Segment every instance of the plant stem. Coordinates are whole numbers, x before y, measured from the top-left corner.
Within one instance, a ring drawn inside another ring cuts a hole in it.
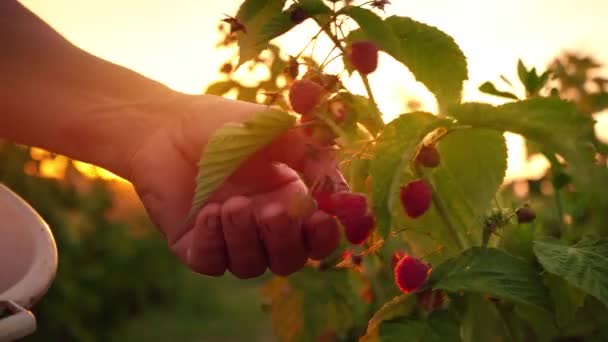
[[[376,121],[384,126],[384,121],[382,120],[382,116],[380,112],[376,102],[368,79],[366,75],[359,73],[369,98],[370,103],[375,110],[374,121]],[[324,25],[316,18],[314,18],[315,22],[317,23],[330,39],[345,57],[346,55],[346,51],[337,37],[331,30],[330,26]],[[337,19],[334,17],[330,23]]]

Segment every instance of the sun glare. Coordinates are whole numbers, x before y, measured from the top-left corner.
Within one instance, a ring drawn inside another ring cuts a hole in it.
[[[187,0],[174,1],[62,0],[22,0],[26,5],[74,43],[92,53],[160,81],[177,90],[190,93],[200,93],[206,85],[220,78],[218,69],[231,53],[214,47],[218,39],[217,25],[224,13],[235,13],[242,0],[207,1]],[[439,0],[420,1],[401,0],[388,7],[386,15],[404,14],[441,29],[453,36],[468,58],[470,80],[465,83],[463,98],[467,101],[481,101],[499,104],[499,99],[482,95],[476,88],[485,81],[498,79],[501,74],[516,80],[515,64],[520,57],[530,65],[542,69],[563,49],[572,48],[592,53],[600,60],[608,60],[608,46],[600,43],[608,34],[608,25],[603,25],[602,13],[608,12],[608,2],[585,0],[578,2],[543,0],[531,2],[524,0],[493,2],[474,0],[451,1]],[[409,72],[393,59],[385,55],[381,57],[379,70],[370,77],[377,101],[387,121],[406,111],[412,101],[420,103],[419,110],[438,112],[434,97]],[[548,164],[540,159],[527,160],[522,138],[512,134],[506,134],[509,153],[507,181],[521,178],[536,177],[543,172]],[[276,41],[287,54],[295,55],[306,41],[319,29],[312,23],[306,22]],[[58,158],[40,164],[40,172],[53,177],[65,171],[64,161]],[[112,179],[117,177],[106,171],[77,161],[74,166],[88,176]],[[344,82],[355,94],[366,94],[360,79],[354,77],[344,77]],[[327,38],[318,40],[315,58],[322,60],[331,43]],[[328,72],[342,72],[341,58],[337,58],[328,68]],[[602,123],[597,127],[608,127],[608,114],[597,116]],[[600,135],[608,140],[607,128],[597,128]],[[532,27],[520,24],[525,22],[535,23]]]

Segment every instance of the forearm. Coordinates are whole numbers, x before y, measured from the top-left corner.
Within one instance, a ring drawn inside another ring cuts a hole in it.
[[[0,4],[0,136],[23,144],[41,147],[102,166],[122,174],[124,161],[151,127],[159,124],[159,117],[152,114],[146,116],[124,104],[144,102],[154,99],[171,97],[176,94],[164,86],[125,68],[100,59],[72,45],[21,5],[12,0],[2,0]]]

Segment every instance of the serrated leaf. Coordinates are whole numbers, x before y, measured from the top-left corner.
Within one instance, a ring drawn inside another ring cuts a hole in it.
[[[573,285],[601,301],[603,304],[608,306],[608,239],[584,239],[574,245],[569,246],[563,245],[558,239],[547,237],[534,242],[534,252],[544,269],[548,272],[563,278]]]
[[[391,214],[389,208],[393,207],[391,202],[395,194],[399,192],[400,185],[407,167],[415,155],[417,146],[428,133],[441,126],[449,126],[452,121],[423,112],[415,112],[408,114],[403,114],[385,126],[377,140],[377,144],[370,165],[370,173],[372,180],[372,207],[377,220],[379,231],[382,237],[386,237],[391,229]]]
[[[375,42],[380,50],[382,50],[392,55],[400,53],[400,43],[396,36],[393,32],[392,27],[388,26],[382,18],[370,10],[360,7],[352,7],[348,9],[349,16],[358,24],[363,34],[362,36]],[[353,37],[356,37],[356,33]]]
[[[484,82],[479,88],[480,91],[484,93],[496,96],[513,99],[518,100],[517,96],[509,92],[503,91],[498,90],[494,85],[493,83],[489,82]]]
[[[544,147],[544,149],[560,154],[568,161],[568,167],[574,172],[567,172],[573,176],[574,182],[588,190],[593,190],[591,173],[594,166],[595,157],[591,140],[594,122],[591,118],[578,114],[573,104],[554,98],[535,98],[522,101],[510,103],[496,107],[487,104],[471,103],[455,106],[450,109],[450,114],[463,124],[494,129],[502,132],[507,131],[520,134]]]
[[[276,21],[271,21],[280,15],[286,0],[245,0],[239,9],[236,18],[239,22],[245,26],[246,31],[237,33],[239,52],[239,60],[237,67],[241,65],[245,62],[254,58],[263,50],[267,47],[270,40],[285,32],[280,31],[285,29],[284,24],[280,20]],[[269,28],[265,28],[268,23]]]
[[[212,193],[233,173],[239,168],[241,164],[258,151],[294,125],[295,117],[280,111],[270,110],[258,113],[245,123],[241,124],[231,123],[222,127],[215,132],[206,146],[199,162],[199,170],[196,180],[196,189],[188,220],[192,218]]]
[[[504,138],[501,133],[486,129],[469,129],[453,131],[444,136],[438,144],[437,149],[441,157],[441,164],[426,177],[433,186],[435,201],[441,205],[443,210],[450,214],[442,216],[434,203],[424,215],[415,219],[410,219],[405,215],[397,193],[393,193],[392,208],[394,229],[408,228],[402,233],[415,255],[427,255],[430,262],[435,263],[457,255],[462,249],[461,245],[480,245],[483,227],[483,217],[491,205],[491,201],[502,183],[506,170],[507,149]],[[415,178],[411,173],[404,176],[405,183]]]
[[[426,342],[456,342],[461,341],[460,334],[460,327],[458,318],[449,311],[445,310],[433,312],[426,320],[402,319],[383,323],[380,327],[379,338],[379,342],[399,342],[403,341]]]
[[[441,289],[452,292],[462,291],[489,295],[498,298],[506,299],[518,303],[531,305],[550,311],[549,300],[538,271],[522,260],[497,249],[474,247],[467,250],[457,257],[449,260],[434,268],[426,287],[436,289]]]
[[[348,38],[349,41],[368,39],[377,41],[379,48],[406,66],[419,82],[423,83],[436,97],[441,113],[445,112],[448,106],[455,103],[460,103],[463,83],[468,77],[467,64],[465,56],[453,38],[435,27],[421,23],[407,17],[391,16],[384,21],[385,25],[391,31],[379,32],[380,26],[373,23],[364,27],[375,35],[369,35],[362,29],[354,30]],[[394,48],[393,35],[397,38],[398,46]]]
[[[544,283],[547,287],[554,304],[555,310],[555,320],[558,326],[563,328],[564,327],[575,319],[578,309],[583,306],[586,294],[584,292],[568,283],[566,280],[550,273],[545,273],[542,277]]]

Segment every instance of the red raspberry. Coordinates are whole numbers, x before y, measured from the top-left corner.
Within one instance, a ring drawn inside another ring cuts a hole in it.
[[[442,307],[446,299],[446,295],[444,291],[439,290],[435,291],[428,289],[418,294],[417,298],[420,305],[425,311],[430,312],[434,311]]]
[[[364,216],[367,212],[367,199],[365,195],[360,193],[354,193],[347,191],[343,191],[335,193],[321,190],[313,192],[313,196],[317,202],[317,205],[319,209],[333,215],[340,217],[350,216],[355,217],[359,217]]]
[[[411,218],[417,218],[424,214],[429,208],[431,203],[432,195],[429,185],[422,179],[418,179],[409,183],[404,187],[401,188],[400,197],[402,204],[407,214]]]
[[[432,168],[439,166],[440,162],[440,156],[437,150],[434,146],[430,145],[428,146],[423,146],[420,150],[416,158],[416,162],[421,165],[425,167]]]
[[[394,269],[395,282],[402,292],[407,293],[414,291],[421,287],[425,282],[428,276],[430,266],[426,264],[414,257],[407,255],[400,260]]]
[[[333,203],[331,198],[332,194],[331,192],[325,191],[317,191],[312,194],[317,203],[317,207],[318,209],[327,213],[333,215],[334,211],[334,208]]]
[[[367,74],[371,73],[376,70],[378,63],[378,47],[374,42],[370,41],[363,41],[359,42],[352,43],[349,53],[349,60],[356,70],[363,74]]]
[[[321,100],[322,95],[324,91],[323,87],[313,81],[304,79],[293,82],[289,91],[289,97],[290,103],[294,111],[304,115],[308,114],[318,106]]]
[[[339,218],[340,222],[341,222],[345,229],[345,233],[347,240],[353,244],[358,245],[364,243],[369,236],[371,232],[375,225],[375,219],[370,215],[367,214],[359,217],[347,216]]]
[[[333,207],[333,213],[339,218],[348,216],[355,217],[359,217],[363,216],[367,213],[368,209],[367,202],[367,198],[364,194],[360,193],[356,193],[345,191],[341,191],[331,195],[331,200]]]

